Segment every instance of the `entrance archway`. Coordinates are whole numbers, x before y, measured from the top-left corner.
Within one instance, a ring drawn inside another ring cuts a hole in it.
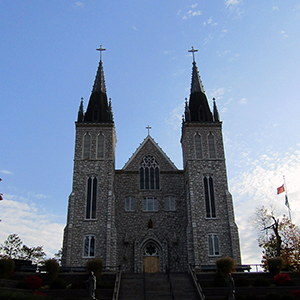
[[[154,273],[159,272],[160,269],[159,260],[160,251],[158,247],[155,243],[151,242],[148,242],[145,246],[143,250],[143,268],[145,273]]]

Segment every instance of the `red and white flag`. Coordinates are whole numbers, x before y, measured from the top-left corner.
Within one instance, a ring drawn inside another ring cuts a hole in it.
[[[284,192],[285,191],[284,184],[283,185],[277,188],[277,194],[280,194]]]

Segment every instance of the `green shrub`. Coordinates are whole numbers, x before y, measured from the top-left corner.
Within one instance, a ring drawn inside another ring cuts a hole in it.
[[[270,285],[270,284],[269,280],[263,277],[259,277],[257,278],[256,278],[253,284],[254,287],[266,287]]]
[[[268,269],[270,273],[274,276],[280,273],[282,268],[284,264],[284,262],[282,258],[280,257],[273,257],[275,258],[271,258],[267,259]]]
[[[19,281],[19,283],[18,281],[15,287],[15,288],[20,289],[28,289],[28,284],[24,281]]]
[[[271,292],[267,294],[265,298],[265,300],[279,300],[281,299],[281,295],[275,292]]]
[[[99,258],[94,258],[89,260],[88,260],[86,264],[86,269],[88,272],[89,273],[92,271],[97,278],[98,280],[101,276],[103,267],[103,261]]]
[[[236,264],[235,260],[233,258],[226,256],[228,257],[225,257],[221,258],[216,261],[217,272],[222,273],[225,278],[227,278],[228,274],[233,272],[235,270]]]
[[[14,261],[10,259],[4,258],[6,259],[0,259],[0,278],[9,278],[12,273],[14,269]]]
[[[57,278],[53,280],[50,285],[50,289],[66,289],[67,283],[61,278]]]
[[[45,263],[43,264],[46,272],[48,273],[48,279],[51,281],[55,280],[57,278],[59,271],[59,263],[53,258],[51,259],[49,259],[43,262]]]

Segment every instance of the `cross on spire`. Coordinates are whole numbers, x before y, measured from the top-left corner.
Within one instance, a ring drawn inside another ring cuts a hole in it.
[[[150,135],[150,131],[151,127],[149,125],[145,128],[148,130],[148,135]]]
[[[193,45],[191,48],[193,49],[189,50],[188,51],[188,52],[192,52],[193,58],[193,64],[195,61],[195,52],[198,52],[198,50],[194,49]]]
[[[102,51],[103,51],[107,50],[101,46],[103,45],[100,45],[100,48],[98,48],[95,50],[100,51],[100,61],[102,61]]]

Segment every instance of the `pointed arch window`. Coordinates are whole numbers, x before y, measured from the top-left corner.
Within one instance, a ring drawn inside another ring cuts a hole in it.
[[[205,176],[204,177],[204,185],[205,199],[206,213],[206,217],[209,218],[215,218],[216,216],[215,198],[214,193],[214,189],[213,180],[212,176],[208,175],[207,175]]]
[[[160,175],[159,166],[154,156],[153,156],[149,154],[145,156],[140,164],[140,189],[160,189]]]
[[[104,136],[101,132],[97,137],[97,159],[102,159],[104,158],[105,148],[105,141]]]
[[[215,139],[214,135],[211,132],[208,136],[208,140],[209,156],[211,158],[216,158],[216,154]]]
[[[89,133],[87,133],[84,135],[83,142],[83,159],[90,159],[90,155],[91,141],[91,137]]]
[[[83,256],[86,257],[95,257],[95,236],[93,235],[86,235],[84,238],[84,251]]]
[[[208,237],[208,245],[209,255],[212,256],[219,256],[220,254],[219,239],[218,235],[214,234],[209,234]]]
[[[197,133],[194,138],[195,140],[195,150],[196,158],[203,158],[202,147],[202,139],[200,134],[198,133]]]
[[[86,213],[85,218],[88,219],[96,219],[96,208],[97,188],[97,178],[95,177],[89,177],[87,183],[87,189],[86,208]]]

